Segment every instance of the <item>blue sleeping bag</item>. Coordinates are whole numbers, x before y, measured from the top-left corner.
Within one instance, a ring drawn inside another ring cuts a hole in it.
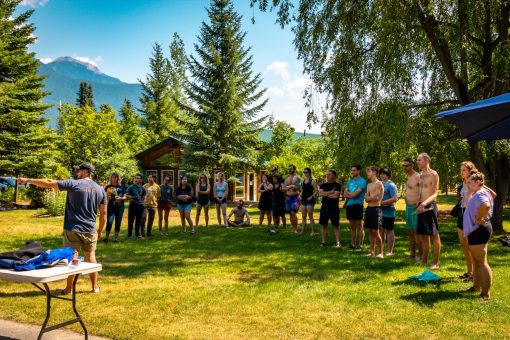
[[[65,248],[60,248],[49,250],[40,254],[40,255],[29,260],[21,264],[14,265],[14,269],[17,271],[24,271],[44,268],[53,266],[60,262],[60,261],[67,260],[67,263],[71,263],[73,259],[74,255],[74,250],[69,247],[63,247]]]

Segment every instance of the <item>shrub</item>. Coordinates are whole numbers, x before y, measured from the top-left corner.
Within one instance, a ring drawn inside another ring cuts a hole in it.
[[[14,188],[10,187],[9,189],[0,193],[0,201],[9,202],[13,202],[14,192]],[[28,190],[26,187],[22,186],[21,185],[18,189],[18,203],[21,202],[27,202],[30,200],[27,194]]]
[[[57,191],[55,190],[47,190],[43,196],[43,204],[45,208],[47,213],[52,216],[59,216],[64,215],[66,199],[66,192]]]

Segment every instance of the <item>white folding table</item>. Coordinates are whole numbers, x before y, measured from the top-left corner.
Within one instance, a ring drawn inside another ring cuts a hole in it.
[[[0,269],[0,280],[5,280],[17,282],[23,282],[30,283],[46,294],[46,317],[38,337],[38,340],[42,338],[43,334],[59,328],[61,328],[73,323],[79,322],[84,330],[85,339],[88,339],[88,333],[84,323],[77,310],[76,305],[76,285],[79,275],[94,273],[102,270],[102,264],[83,262],[76,266],[58,266],[49,268],[26,271],[17,271],[5,269]],[[47,327],[50,316],[51,308],[51,298],[71,301],[73,310],[76,316],[76,318],[51,326]],[[61,296],[56,296],[52,294],[48,286],[48,283],[67,279],[70,275],[76,275],[73,281],[72,294],[72,298],[68,298]],[[44,289],[38,285],[42,284]]]

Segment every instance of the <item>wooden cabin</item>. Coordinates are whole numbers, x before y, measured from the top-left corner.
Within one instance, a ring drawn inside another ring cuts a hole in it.
[[[181,159],[183,144],[173,137],[169,137],[159,143],[139,153],[135,156],[146,175],[152,174],[156,179],[156,183],[162,183],[163,178],[168,175],[170,178],[170,184],[174,186],[178,185],[180,177],[188,172],[185,165],[181,163]],[[236,174],[236,183],[229,182],[229,200],[237,200],[242,199],[246,201],[258,201],[259,197],[258,189],[261,173],[254,171],[244,171],[246,172]],[[210,178],[210,184],[213,185],[215,179]],[[211,198],[213,197],[211,192]],[[195,185],[195,183],[190,184]]]

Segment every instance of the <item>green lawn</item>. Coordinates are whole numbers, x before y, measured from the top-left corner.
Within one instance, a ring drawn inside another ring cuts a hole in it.
[[[460,293],[468,285],[455,278],[465,270],[453,220],[444,220],[441,225],[443,245],[441,269],[436,272],[444,278],[441,285],[423,285],[406,279],[410,275],[421,273],[425,269],[408,260],[406,253],[407,241],[405,233],[401,199],[398,206],[397,246],[395,256],[381,260],[364,257],[365,253],[319,246],[319,237],[291,234],[289,226],[276,236],[268,236],[266,227],[257,226],[243,229],[200,228],[196,235],[180,235],[180,227],[173,225],[170,236],[141,241],[125,241],[118,244],[99,244],[97,254],[103,268],[100,278],[101,294],[90,294],[88,279],[79,281],[78,307],[91,333],[121,339],[208,338],[508,338],[510,308],[509,269],[510,249],[501,247],[496,239],[489,245],[489,261],[495,274],[491,302],[480,302],[474,294]],[[62,218],[35,218],[35,211],[0,211],[0,225],[3,229],[0,245],[0,252],[18,248],[27,240],[37,240],[47,247],[60,247]],[[44,317],[44,297],[31,285],[2,281],[0,288],[0,318],[40,324]],[[68,304],[57,300],[51,322],[63,321],[69,315]],[[347,246],[348,234],[344,211],[342,211],[342,243]],[[447,209],[453,205],[453,197],[442,197],[440,208]],[[257,223],[258,213],[254,206],[250,210]],[[172,223],[177,224],[176,212],[172,210]],[[62,288],[61,283],[52,285],[55,289]],[[210,220],[216,224],[215,212]]]

